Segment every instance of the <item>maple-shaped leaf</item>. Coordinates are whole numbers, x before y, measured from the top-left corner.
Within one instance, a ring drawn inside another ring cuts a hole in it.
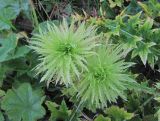
[[[29,0],[0,0],[0,4],[1,2],[0,7],[0,30],[8,30],[12,28],[16,28],[12,25],[12,21],[10,21],[16,19],[16,18],[20,12],[24,14],[23,15],[25,14],[28,18],[30,18],[29,15],[30,15],[29,12],[30,14],[29,5]]]
[[[0,49],[0,62],[1,62],[5,61],[8,56],[11,52],[13,52],[17,45],[17,41],[18,41],[16,37],[16,34],[11,34],[10,36],[5,39],[1,39],[0,37],[0,46],[1,44]]]
[[[10,34],[9,36],[4,39],[1,39],[0,37],[0,46],[1,44],[0,49],[0,62],[3,62],[8,61],[14,59],[21,58],[19,57],[23,57],[31,50],[26,46],[22,46],[18,47],[17,44],[18,46],[18,38],[17,34]]]
[[[2,101],[2,105],[1,105],[3,110],[5,110],[5,111],[8,116],[10,120],[15,121],[38,121],[36,120],[43,117],[45,113],[45,109],[41,105],[44,99],[44,98],[37,90],[33,91],[31,85],[27,83],[23,83],[18,89],[14,89],[14,88],[8,90],[5,96]]]

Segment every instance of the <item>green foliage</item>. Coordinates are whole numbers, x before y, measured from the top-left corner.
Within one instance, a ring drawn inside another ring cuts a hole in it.
[[[55,103],[50,101],[46,101],[46,104],[51,113],[51,117],[50,117],[49,121],[55,121],[59,120],[68,121],[69,119],[69,117],[71,113],[70,109],[69,111],[68,108],[64,100],[63,100],[60,106],[59,106]],[[58,110],[57,108],[58,106]]]
[[[17,35],[15,34],[9,34],[7,38],[3,39],[0,38],[0,45],[1,43],[0,52],[0,62],[4,62],[10,60],[22,57],[24,57],[30,50],[29,48],[25,46],[17,47],[18,41]]]
[[[157,118],[158,116],[158,121],[160,120],[160,110],[158,106],[158,111],[156,113]],[[158,93],[155,98],[155,100],[159,102],[160,104],[160,97],[159,93]],[[157,81],[156,85],[155,85],[158,90],[160,89],[160,83],[158,82]]]
[[[105,117],[102,115],[98,115],[94,121],[111,121],[111,119],[107,117]]]
[[[84,22],[78,24],[78,28],[77,29],[74,20],[69,27],[68,22],[64,19],[60,26],[56,26],[53,22],[53,25],[48,24],[47,29],[49,30],[45,31],[39,29],[39,34],[35,34],[32,41],[30,42],[30,46],[38,55],[39,53],[39,58],[40,62],[35,69],[37,73],[38,74],[42,73],[43,75],[40,81],[40,82],[47,81],[48,85],[51,81],[54,81],[57,85],[57,83],[64,84],[67,86],[71,84],[73,84],[73,79],[76,75],[79,79],[80,73],[87,69],[86,64],[87,64],[86,57],[96,53],[94,51],[93,53],[93,48],[97,45],[95,41],[97,37],[95,34],[96,30],[94,26],[91,26],[87,27]]]
[[[158,121],[160,120],[160,110],[159,108],[157,112],[156,113],[157,118],[158,116]],[[156,97],[155,99],[159,102],[160,102],[160,97]]]
[[[0,121],[4,121],[4,117],[1,111],[0,112]]]
[[[106,112],[110,118],[111,117],[113,120],[114,121],[125,121],[130,119],[134,116],[133,113],[129,113],[122,108],[120,108],[116,106],[113,106],[109,108],[106,110]]]
[[[29,15],[27,11],[29,10],[29,5],[28,0],[7,0],[3,1],[5,0],[0,0],[1,5],[0,6],[0,31],[3,30],[9,30],[11,27],[14,28],[12,24],[11,20],[15,19],[19,14],[22,11],[27,14]]]
[[[4,30],[5,28],[7,30],[11,28],[12,26],[13,28],[13,26],[10,20],[14,19],[15,17],[16,19],[16,14],[15,16],[11,8],[6,8],[4,9],[0,9],[1,13],[0,11],[0,30]]]
[[[115,15],[114,11],[112,10],[110,6],[111,4],[108,3],[107,0],[101,0],[100,3],[101,1],[100,5],[101,4],[99,12],[101,16],[105,16],[109,18],[113,18]],[[115,5],[115,4],[114,3],[114,5]]]
[[[7,71],[8,73],[8,68],[7,67],[0,64],[0,87],[1,87],[3,83],[3,80],[6,76]]]
[[[120,16],[117,16],[115,20],[106,20],[105,26],[109,29],[109,33],[111,34],[113,39],[117,38],[115,42],[121,43],[126,54],[127,55],[130,51],[132,54],[131,58],[136,58],[134,57],[139,56],[141,59],[144,65],[146,65],[147,61],[151,66],[152,67],[154,67],[155,63],[158,61],[159,57],[159,34],[160,30],[159,28],[153,29],[153,19],[149,18],[148,18],[145,20],[140,19],[141,13],[139,13],[133,16],[127,15]],[[116,33],[118,34],[115,34]]]
[[[43,117],[45,113],[45,110],[41,105],[44,100],[44,98],[41,93],[33,90],[30,84],[26,83],[22,84],[21,85],[19,88],[15,89],[13,88],[7,91],[7,92],[1,103],[2,103],[2,109],[4,109],[9,118],[10,119],[14,121],[22,121],[20,120],[29,121],[34,121],[38,119]]]
[[[125,0],[113,0],[115,1],[111,0],[108,0],[110,4],[111,9],[112,8],[116,6],[122,7],[122,5],[124,1]]]
[[[5,92],[2,90],[0,90],[0,97],[1,97],[5,96]]]
[[[0,87],[2,86],[3,82],[3,81],[6,77],[7,74],[12,72],[14,68],[10,64],[8,65],[7,63],[12,63],[12,64],[16,62],[16,61],[14,60],[19,59],[26,57],[26,56],[30,51],[30,49],[25,45],[21,45],[20,41],[19,43],[19,38],[21,38],[17,35],[19,34],[9,33],[11,34],[5,35],[7,36],[3,38],[0,38]],[[21,67],[23,66],[20,63]],[[17,64],[16,67],[18,67]]]
[[[1,40],[0,42],[1,46],[0,51],[0,62],[2,62],[6,60],[8,56],[9,57],[10,57],[9,54],[10,53],[16,48],[17,43],[17,39],[15,34],[10,35],[6,40]]]
[[[160,89],[160,82],[157,82],[155,86],[156,86],[157,89]]]
[[[45,7],[46,5],[46,12],[52,12],[50,17],[53,17],[62,18],[62,14],[66,17],[70,16],[73,10],[72,9],[73,6],[72,6],[70,2],[55,0],[41,0],[41,2]],[[52,9],[55,8],[53,13]]]
[[[43,120],[56,121],[60,120],[67,121],[155,121],[160,120],[160,93],[159,95],[160,87],[159,78],[160,72],[160,0],[84,0],[4,0],[0,0],[0,121],[45,121]],[[131,60],[135,63],[130,63]],[[47,88],[45,83],[47,81]]]
[[[126,99],[124,92],[127,88],[132,88],[132,84],[136,83],[130,76],[130,75],[126,73],[127,68],[133,64],[131,63],[124,62],[123,57],[121,46],[116,47],[114,46],[109,45],[107,46],[100,46],[97,50],[97,56],[92,56],[87,60],[88,62],[88,71],[84,73],[81,80],[77,85],[77,90],[78,94],[77,96],[82,102],[86,103],[86,105],[89,109],[93,110],[97,108],[102,108],[107,107],[107,102],[105,101],[111,102],[115,102],[119,95],[122,99]]]
[[[106,109],[105,114],[107,114],[107,117],[105,117],[102,115],[98,115],[94,121],[126,121],[131,119],[135,116],[134,115],[133,113],[129,113],[125,110],[123,109],[125,108],[120,108],[117,106],[111,106],[110,108]]]
[[[160,4],[158,0],[150,0],[147,2],[138,2],[138,3],[142,8],[147,15],[154,18],[160,16],[160,10],[159,12],[160,6]]]

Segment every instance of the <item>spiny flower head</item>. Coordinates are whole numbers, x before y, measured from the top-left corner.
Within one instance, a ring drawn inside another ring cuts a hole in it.
[[[94,110],[98,108],[102,108],[107,107],[107,100],[110,104],[111,102],[115,102],[118,97],[125,99],[125,95],[124,92],[126,89],[131,87],[132,83],[136,82],[125,72],[131,64],[132,63],[123,62],[125,61],[121,58],[123,57],[122,50],[120,46],[106,46],[108,47],[101,46],[103,47],[98,47],[97,54],[97,56],[91,56],[88,60],[88,71],[84,73],[84,74],[80,82],[78,83],[77,88],[78,97],[82,102],[86,104],[86,105],[89,109]]]
[[[39,56],[40,63],[36,66],[35,70],[36,70],[37,74],[43,74],[43,75],[40,81],[47,81],[48,83],[52,81],[55,81],[55,83],[65,84],[67,86],[73,83],[73,78],[78,77],[79,77],[81,72],[82,73],[84,70],[88,70],[87,69],[86,63],[87,64],[86,58],[91,55],[96,53],[93,50],[94,47],[98,45],[95,40],[97,38],[96,34],[96,30],[95,26],[86,26],[85,22],[80,23],[80,21],[77,25],[74,20],[72,21],[70,25],[67,23],[65,19],[64,19],[62,23],[58,26],[53,23],[54,24],[47,24],[47,31],[43,31],[42,29],[39,29],[39,34],[34,34],[32,41],[30,42],[30,46]]]

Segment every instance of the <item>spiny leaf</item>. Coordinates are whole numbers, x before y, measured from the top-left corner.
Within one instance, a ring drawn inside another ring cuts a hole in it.
[[[60,106],[59,107],[56,103],[49,101],[47,101],[46,104],[48,108],[51,112],[51,116],[49,120],[52,121],[57,121],[59,119],[60,121],[60,119],[64,121],[67,121],[68,120],[71,113],[70,109],[69,111],[68,108],[64,100],[63,100]]]
[[[139,55],[144,65],[146,65],[147,59],[148,59],[148,55],[151,53],[150,48],[156,44],[154,42],[146,43],[142,42],[144,43],[139,44],[139,46],[135,49],[134,49],[132,53],[132,57],[134,57],[138,55]]]
[[[97,118],[93,120],[96,121],[111,121],[111,119],[107,117],[102,116],[104,115],[99,115],[96,117]]]
[[[115,121],[122,121],[131,119],[134,115],[132,114],[134,113],[129,113],[122,108],[120,108],[116,106],[112,106],[105,111],[107,115],[108,113],[109,117],[110,117]]]
[[[159,57],[159,35],[159,28],[153,29],[153,25],[154,21],[151,17],[147,17],[147,19],[141,19],[142,13],[143,12],[140,12],[135,15],[121,15],[117,16],[115,20],[106,20],[106,27],[109,28],[109,32],[107,32],[110,36],[110,34],[112,35],[111,37],[116,40],[116,44],[117,42],[121,43],[124,50],[124,54],[127,55],[131,52],[132,56],[131,55],[131,59],[137,56],[139,56],[145,66],[147,62],[148,62],[153,69],[155,64],[158,61]],[[118,28],[118,34],[116,34],[117,32],[117,26]]]
[[[122,5],[124,1],[125,0],[116,0],[112,1],[114,0],[109,0],[110,6],[112,8],[116,6],[122,7]]]

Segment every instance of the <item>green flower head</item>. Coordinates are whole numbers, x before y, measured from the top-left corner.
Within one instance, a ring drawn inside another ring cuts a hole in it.
[[[120,46],[116,46],[116,47],[112,45],[113,46],[103,47],[105,46],[98,47],[97,54],[98,55],[92,56],[88,59],[88,71],[84,73],[84,74],[80,82],[78,83],[77,88],[78,98],[84,103],[88,106],[89,109],[94,110],[98,108],[102,108],[107,107],[107,100],[110,104],[111,102],[115,102],[118,97],[125,99],[125,96],[124,91],[128,88],[130,88],[129,84],[135,83],[135,81],[126,73],[125,72],[127,68],[131,65],[131,63],[123,62],[125,61],[121,58],[123,57],[122,50]]]
[[[73,84],[73,78],[79,77],[81,72],[82,73],[84,70],[88,70],[87,69],[86,63],[87,64],[86,58],[90,55],[94,54],[93,48],[98,45],[95,40],[98,37],[94,34],[96,34],[96,30],[95,26],[86,26],[85,22],[80,23],[75,23],[74,19],[69,26],[68,22],[67,24],[65,18],[62,23],[58,26],[53,23],[54,24],[47,24],[47,31],[43,31],[42,29],[39,29],[39,34],[34,34],[32,41],[30,42],[30,46],[39,56],[40,63],[35,67],[37,74],[43,74],[43,75],[40,81],[45,81],[49,82],[54,81],[57,85],[57,83],[64,84],[67,86],[71,84]]]

